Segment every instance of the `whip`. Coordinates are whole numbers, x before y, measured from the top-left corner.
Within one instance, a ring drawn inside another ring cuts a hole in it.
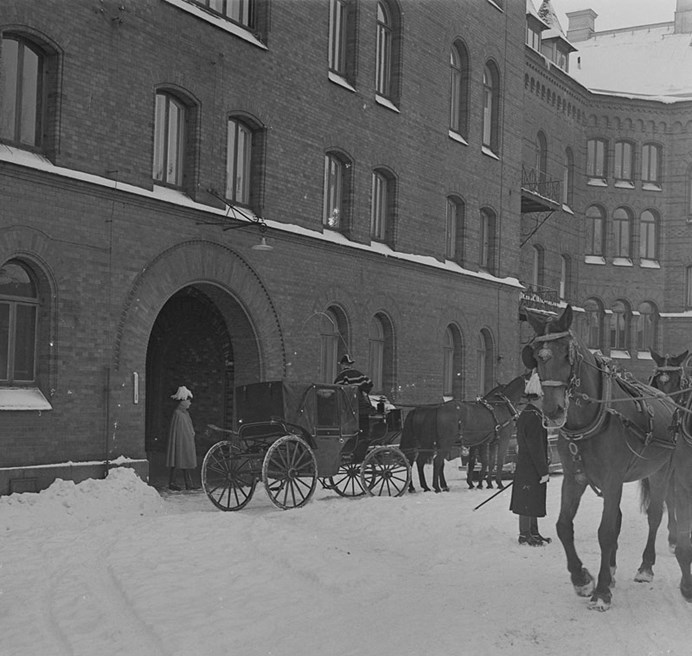
[[[513,485],[514,481],[511,481],[506,485],[491,496],[486,499],[480,504],[473,508],[473,512],[478,509],[508,489]]]

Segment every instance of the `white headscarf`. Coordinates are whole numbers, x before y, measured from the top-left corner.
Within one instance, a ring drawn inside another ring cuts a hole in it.
[[[543,392],[540,379],[536,369],[533,369],[530,377],[525,386],[525,390],[524,392],[526,396],[533,395],[541,397],[543,396]]]
[[[172,399],[179,401],[185,400],[193,398],[193,394],[188,388],[184,386],[180,386],[177,390],[175,394],[171,395]]]

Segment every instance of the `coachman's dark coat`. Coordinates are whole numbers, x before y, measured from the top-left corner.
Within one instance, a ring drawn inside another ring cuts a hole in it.
[[[510,505],[510,509],[514,514],[535,517],[544,517],[546,513],[546,498],[547,484],[539,482],[541,477],[549,473],[547,430],[543,425],[541,412],[534,406],[529,403],[519,416],[516,426],[517,430],[517,448],[518,452]]]

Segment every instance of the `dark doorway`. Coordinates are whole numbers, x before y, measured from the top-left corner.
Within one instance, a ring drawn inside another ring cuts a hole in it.
[[[167,484],[168,471],[165,466],[165,458],[169,422],[176,403],[170,398],[181,384],[192,390],[193,398],[190,414],[195,428],[198,464],[195,476],[198,482],[200,464],[207,450],[219,438],[208,430],[208,424],[230,427],[232,420],[232,402],[235,376],[233,351],[228,323],[214,301],[200,287],[190,286],[173,295],[165,304],[155,322],[148,342],[146,380],[146,425],[145,442],[149,465],[149,483],[159,488]]]

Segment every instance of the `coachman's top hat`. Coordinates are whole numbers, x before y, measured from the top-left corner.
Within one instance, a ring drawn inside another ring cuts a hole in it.
[[[339,364],[344,365],[350,365],[354,364],[355,361],[348,355],[350,354],[344,354],[341,359],[340,358]]]

